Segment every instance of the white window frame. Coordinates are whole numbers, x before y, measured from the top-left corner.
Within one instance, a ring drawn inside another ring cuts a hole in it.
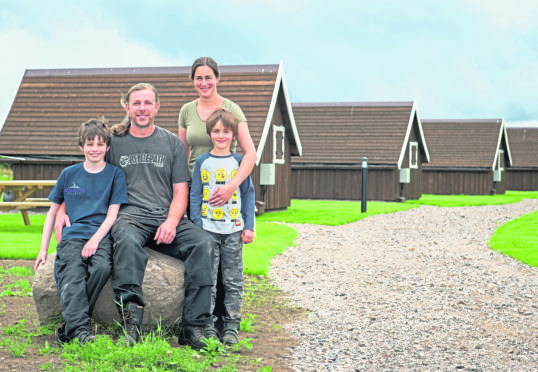
[[[278,164],[285,164],[285,128],[286,127],[282,126],[273,125],[273,163]],[[282,155],[280,158],[277,153],[278,149],[277,142],[277,135],[278,131],[282,133],[281,147],[282,151]]]
[[[499,150],[498,154],[497,163],[497,170],[502,171],[500,172],[504,171],[504,167],[501,166],[503,158],[504,158],[504,150]]]
[[[418,163],[419,159],[418,154],[418,142],[410,142],[409,145],[409,167],[412,169],[418,169]],[[413,158],[415,159],[415,163],[413,163]],[[412,156],[415,155],[414,157]]]

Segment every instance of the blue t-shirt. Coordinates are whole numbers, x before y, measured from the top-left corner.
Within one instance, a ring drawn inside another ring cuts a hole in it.
[[[63,229],[62,240],[78,238],[83,239],[90,239],[99,228],[105,219],[110,205],[128,203],[125,175],[122,170],[108,163],[103,170],[98,173],[89,173],[83,168],[83,163],[64,168],[48,198],[53,202],[60,204],[65,201],[66,212],[72,225]]]

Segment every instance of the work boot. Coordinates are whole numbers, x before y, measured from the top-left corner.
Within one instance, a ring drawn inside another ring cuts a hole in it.
[[[95,336],[91,335],[91,333],[87,332],[83,331],[85,332],[82,332],[78,335],[76,337],[81,345],[84,345],[88,343],[96,341],[95,340]]]
[[[218,341],[219,339],[219,335],[218,330],[212,325],[214,324],[208,324],[208,325],[204,327],[204,333],[206,338],[208,339],[213,338],[213,339]]]
[[[120,311],[120,324],[122,328],[124,333],[123,342],[132,346],[138,342],[143,318],[144,307],[140,306],[133,302],[128,302]]]
[[[204,338],[206,338],[206,328],[210,326],[183,326],[180,331],[178,335],[178,343],[181,345],[190,345],[193,349],[200,350],[206,346],[206,342],[204,342]],[[212,325],[210,325],[213,329]]]
[[[238,343],[239,339],[238,336],[238,332],[236,328],[237,327],[231,327],[227,326],[229,327],[225,327],[222,333],[222,335],[221,342],[226,345],[230,345],[232,346]]]

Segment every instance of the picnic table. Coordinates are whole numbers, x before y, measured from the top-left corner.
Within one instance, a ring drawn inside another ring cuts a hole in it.
[[[15,200],[6,202],[0,201],[0,211],[18,210],[21,212],[25,225],[30,225],[30,221],[26,210],[41,207],[50,207],[52,203],[46,198],[31,198],[30,196],[37,190],[45,188],[52,188],[56,184],[56,180],[12,180],[10,181],[0,181],[0,193],[8,191],[11,191],[15,193]]]

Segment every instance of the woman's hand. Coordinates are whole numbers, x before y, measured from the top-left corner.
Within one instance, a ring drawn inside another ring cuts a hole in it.
[[[214,190],[208,201],[211,206],[221,206],[227,203],[228,199],[229,201],[236,190],[231,183],[226,185],[220,186]]]

